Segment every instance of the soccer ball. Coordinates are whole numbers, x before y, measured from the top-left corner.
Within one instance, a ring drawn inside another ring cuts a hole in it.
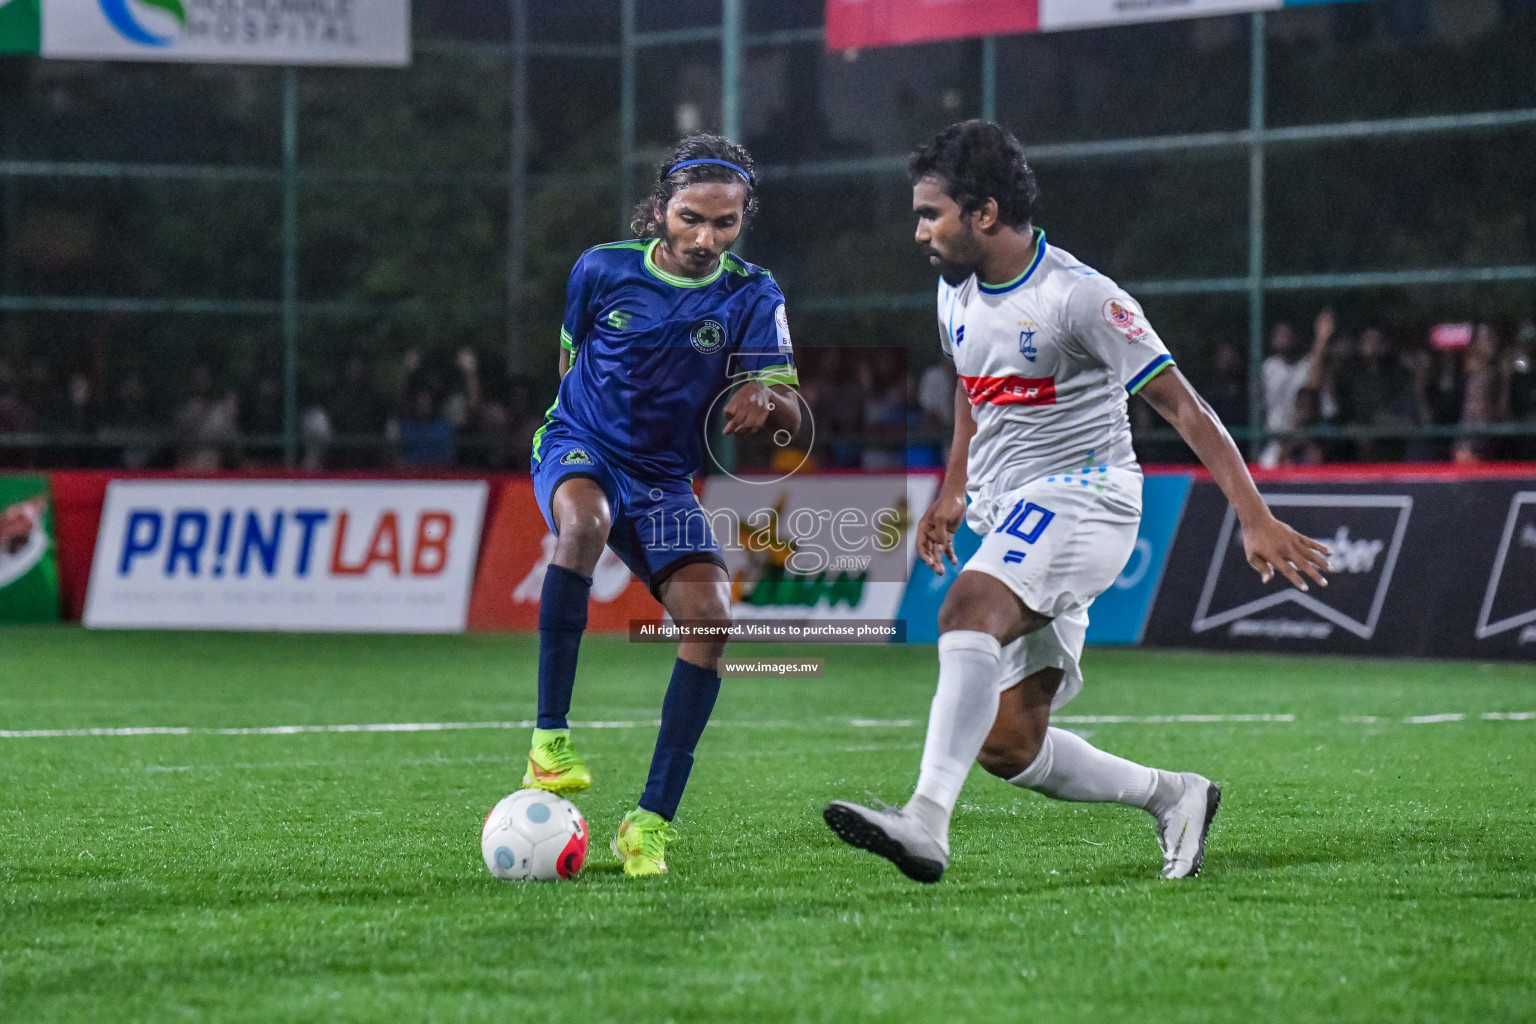
[[[588,834],[584,818],[573,804],[556,795],[535,789],[522,789],[499,801],[487,816],[482,828],[481,847],[486,866],[496,878],[504,880],[566,880],[575,877],[582,868],[588,847]]]

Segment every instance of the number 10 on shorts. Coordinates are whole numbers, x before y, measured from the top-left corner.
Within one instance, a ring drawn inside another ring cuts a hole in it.
[[[1019,501],[1001,524],[1000,531],[1017,538],[1027,544],[1034,544],[1055,517],[1055,513],[1032,502]],[[1015,564],[1023,561],[1026,553],[1019,550],[1008,551],[1004,558],[1005,564]]]

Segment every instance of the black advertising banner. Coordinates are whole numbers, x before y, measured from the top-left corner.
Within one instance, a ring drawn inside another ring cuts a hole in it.
[[[1245,561],[1240,526],[1215,484],[1198,482],[1192,491],[1144,639],[1148,645],[1318,653],[1536,659],[1536,479],[1475,479],[1426,482],[1359,481],[1265,484],[1260,488],[1277,517],[1330,546],[1330,586],[1302,593],[1281,579],[1264,586]]]

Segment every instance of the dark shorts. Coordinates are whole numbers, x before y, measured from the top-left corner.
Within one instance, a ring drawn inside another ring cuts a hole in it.
[[[556,532],[551,503],[554,494],[562,482],[575,477],[591,478],[605,491],[613,520],[607,545],[658,598],[658,589],[678,568],[697,562],[712,562],[724,569],[724,562],[707,516],[703,511],[687,479],[643,481],[630,476],[622,467],[605,458],[597,447],[572,436],[550,432],[543,437],[537,462],[533,464],[532,477],[538,504],[552,532]]]

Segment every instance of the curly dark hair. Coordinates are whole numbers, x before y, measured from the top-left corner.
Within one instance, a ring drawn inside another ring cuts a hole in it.
[[[965,213],[975,213],[990,198],[997,201],[1000,222],[1018,230],[1031,222],[1038,197],[1038,185],[1020,143],[1009,131],[997,124],[980,120],[969,120],[946,127],[929,143],[918,147],[909,158],[908,167],[912,184],[928,177],[939,178],[947,194],[957,202]]]
[[[630,227],[637,238],[659,237],[662,223],[668,201],[679,191],[689,185],[704,182],[733,183],[741,181],[741,176],[730,168],[708,164],[691,166],[668,175],[668,170],[680,162],[699,159],[725,160],[740,167],[748,174],[746,205],[743,221],[744,228],[758,209],[757,182],[752,156],[744,147],[718,135],[700,132],[686,136],[677,142],[657,168],[655,178],[649,192],[635,208]]]

